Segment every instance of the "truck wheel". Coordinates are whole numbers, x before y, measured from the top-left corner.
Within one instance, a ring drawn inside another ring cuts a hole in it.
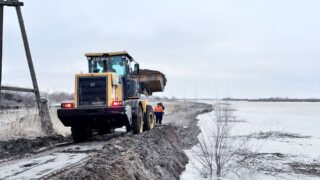
[[[148,105],[147,104],[146,111],[144,125],[144,131],[146,131],[154,128],[155,123],[154,112],[152,106]]]
[[[139,104],[138,109],[137,117],[134,118],[132,122],[133,132],[135,134],[139,134],[143,132],[143,126],[144,118],[141,106]]]
[[[71,127],[72,137],[73,139],[76,143],[85,141],[91,138],[92,132],[91,128],[88,126],[73,126]]]

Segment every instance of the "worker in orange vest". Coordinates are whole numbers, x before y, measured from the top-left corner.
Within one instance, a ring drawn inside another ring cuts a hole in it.
[[[154,113],[156,117],[156,123],[161,124],[162,124],[162,120],[164,112],[164,107],[162,103],[158,103],[154,108]]]

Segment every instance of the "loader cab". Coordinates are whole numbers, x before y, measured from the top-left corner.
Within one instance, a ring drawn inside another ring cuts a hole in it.
[[[117,93],[122,94],[122,100],[126,100],[132,97],[137,97],[140,90],[139,82],[132,76],[139,74],[139,64],[134,61],[134,60],[127,52],[123,51],[123,52],[100,53],[89,53],[85,54],[87,58],[88,62],[89,73],[95,73],[93,74],[101,73],[105,73],[109,72],[118,74],[120,85],[121,83],[121,88],[117,87],[116,91],[120,91]]]
[[[115,73],[119,76],[124,77],[130,77],[131,75],[139,72],[139,64],[137,64],[129,54],[125,52],[116,52],[114,53],[87,53],[86,56],[87,56],[89,73],[100,73],[111,72]]]

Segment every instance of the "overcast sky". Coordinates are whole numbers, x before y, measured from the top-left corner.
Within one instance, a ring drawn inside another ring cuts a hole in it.
[[[135,0],[91,0],[25,0],[25,5],[22,9],[40,88],[47,91],[65,91],[72,92],[74,88],[74,74],[87,71],[87,63],[83,53],[89,52],[112,51],[119,51],[126,50],[140,63],[140,67],[159,70],[167,75],[168,83],[164,93],[155,94],[162,96],[188,98],[199,97],[219,98],[227,96],[249,98],[280,96],[281,97],[313,97],[320,98],[320,23],[319,0],[204,0]],[[31,87],[31,81],[27,66],[17,19],[14,9],[6,7],[5,11],[4,36],[4,71],[3,78],[4,84]]]

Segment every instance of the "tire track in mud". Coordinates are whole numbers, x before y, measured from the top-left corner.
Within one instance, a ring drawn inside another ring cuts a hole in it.
[[[7,159],[3,159],[0,163],[0,179],[19,179],[42,178],[47,178],[56,173],[63,171],[63,169],[67,169],[78,165],[88,160],[90,155],[101,151],[105,143],[110,140],[116,138],[124,136],[130,136],[130,133],[116,132],[116,133],[104,135],[99,135],[93,136],[92,140],[89,142],[78,143],[76,144],[70,141],[54,145],[47,147],[43,147],[37,150],[34,150],[25,155],[21,157],[16,157]]]

